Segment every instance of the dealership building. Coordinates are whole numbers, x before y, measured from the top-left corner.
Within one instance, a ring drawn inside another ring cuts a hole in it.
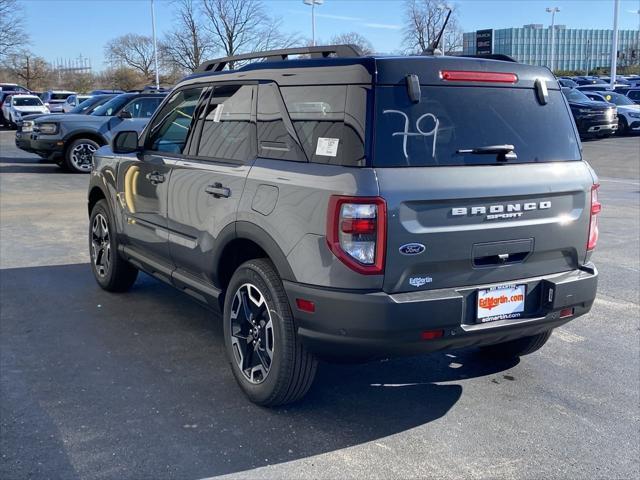
[[[463,38],[463,55],[489,54],[505,54],[522,63],[547,66],[551,66],[551,29],[539,24],[532,24],[519,28],[487,29],[464,33]],[[562,25],[555,25],[555,49],[554,70],[590,70],[600,67],[609,67],[613,34],[613,30],[597,29],[569,29]],[[620,66],[635,64],[640,60],[640,30],[618,30],[618,61]]]

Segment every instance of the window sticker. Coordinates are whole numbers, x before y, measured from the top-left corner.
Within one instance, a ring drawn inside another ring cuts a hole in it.
[[[214,112],[213,122],[215,123],[219,123],[220,122],[224,107],[224,104],[218,104],[215,109]]]
[[[325,156],[336,157],[339,143],[339,139],[335,138],[331,138],[319,137],[317,141],[317,145],[315,154],[318,155]]]

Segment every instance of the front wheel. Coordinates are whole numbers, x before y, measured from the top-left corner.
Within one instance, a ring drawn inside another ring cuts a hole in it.
[[[118,252],[118,245],[115,227],[106,200],[99,200],[94,207],[90,215],[89,242],[92,271],[97,282],[105,291],[120,292],[128,290],[135,282],[139,271],[132,265],[121,257]]]
[[[265,406],[276,406],[293,402],[303,397],[311,386],[317,369],[317,360],[298,339],[292,313],[281,281],[272,263],[265,259],[256,259],[243,263],[233,275],[226,294],[223,317],[225,346],[234,376],[242,389],[252,402]]]
[[[536,351],[542,347],[551,336],[552,330],[548,330],[540,334],[521,338],[493,345],[485,346],[480,349],[482,353],[490,357],[495,358],[509,359],[527,355]]]
[[[626,135],[628,132],[628,124],[625,118],[621,118],[619,121],[618,128],[616,133],[621,136]]]
[[[90,173],[92,166],[94,153],[100,148],[99,144],[93,140],[85,138],[81,138],[73,141],[68,147],[65,153],[64,164],[65,168],[74,173]]]

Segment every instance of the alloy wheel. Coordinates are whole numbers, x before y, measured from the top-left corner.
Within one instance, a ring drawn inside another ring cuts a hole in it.
[[[262,383],[266,378],[272,366],[274,346],[274,333],[270,309],[262,292],[253,284],[245,283],[236,290],[231,307],[230,317],[231,325],[230,329],[232,350],[235,362],[246,379],[253,384]]]
[[[93,144],[87,143],[78,143],[73,149],[71,153],[71,161],[73,165],[77,170],[84,171],[90,171],[92,164],[93,155],[98,150]]]
[[[105,277],[109,272],[111,261],[111,244],[108,223],[105,217],[102,213],[98,213],[94,218],[91,230],[91,255],[95,270],[100,277]]]

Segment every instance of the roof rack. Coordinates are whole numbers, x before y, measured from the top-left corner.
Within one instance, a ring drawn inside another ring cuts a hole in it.
[[[509,56],[504,54],[478,54],[474,55],[470,54],[468,55],[460,55],[461,57],[470,58],[478,58],[494,60],[506,61],[511,62],[518,63],[516,60]]]
[[[267,61],[283,60],[287,60],[290,55],[308,55],[312,58],[326,58],[333,54],[336,57],[360,57],[364,55],[357,45],[342,45],[315,46],[272,50],[238,55],[210,60],[202,63],[195,72],[218,72],[223,70],[228,63],[232,62],[255,59],[263,59]]]

